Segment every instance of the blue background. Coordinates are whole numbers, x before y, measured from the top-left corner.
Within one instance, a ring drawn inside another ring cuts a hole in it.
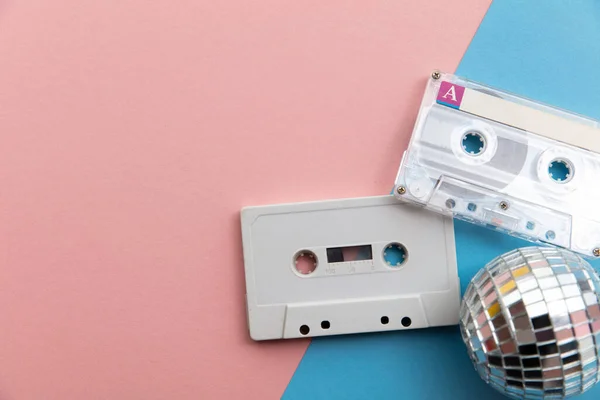
[[[590,0],[568,1],[553,0],[539,1],[496,0],[492,4],[455,73],[467,78],[588,116],[600,119],[600,1]],[[457,327],[449,327],[398,332],[343,336],[313,339],[283,396],[285,400],[312,399],[506,399],[485,384],[478,376],[468,358]],[[476,272],[494,257],[518,247],[531,244],[493,231],[457,221],[455,227],[459,273],[463,290]],[[600,397],[600,384],[578,398],[591,399]],[[438,45],[443,45],[443,37]]]

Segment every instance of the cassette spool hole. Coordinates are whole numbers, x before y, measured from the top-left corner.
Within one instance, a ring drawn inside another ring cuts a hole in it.
[[[463,135],[461,144],[464,151],[469,155],[473,156],[477,156],[483,153],[486,147],[486,143],[485,139],[481,133],[474,131],[469,131]]]
[[[383,258],[387,266],[392,267],[399,267],[404,264],[407,258],[408,254],[406,248],[402,245],[398,243],[391,243],[384,247],[383,254]]]
[[[313,252],[306,250],[302,250],[295,255],[294,260],[294,267],[299,274],[304,275],[308,275],[315,271],[316,267],[317,269],[318,261],[316,256]]]
[[[408,317],[403,317],[401,320],[401,324],[405,327],[409,327],[412,323],[411,319]]]
[[[563,159],[555,159],[549,163],[548,170],[549,175],[552,180],[558,183],[565,183],[571,180],[573,173],[573,168],[572,164],[568,161]]]

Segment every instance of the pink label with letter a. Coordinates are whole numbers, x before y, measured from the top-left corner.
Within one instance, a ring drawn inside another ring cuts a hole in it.
[[[458,109],[461,103],[464,94],[465,88],[461,86],[445,81],[442,81],[438,94],[437,99],[437,103],[449,106]]]

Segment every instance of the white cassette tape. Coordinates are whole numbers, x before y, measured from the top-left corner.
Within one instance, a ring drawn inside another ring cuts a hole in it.
[[[384,196],[243,208],[241,215],[243,246],[246,280],[247,310],[250,335],[255,340],[279,339],[407,329],[457,324],[460,299],[452,219],[403,203],[390,195]]]
[[[405,153],[396,179],[394,191],[397,198],[422,205],[432,210],[503,231],[512,235],[569,249],[588,257],[600,257],[600,186],[597,181],[600,175],[600,128],[596,121],[469,81],[453,75],[434,72],[428,82],[408,149]]]

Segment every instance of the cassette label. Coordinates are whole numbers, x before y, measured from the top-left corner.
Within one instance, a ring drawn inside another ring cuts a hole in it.
[[[437,102],[440,104],[446,105],[453,108],[460,108],[465,89],[464,87],[450,83],[450,82],[445,81],[441,82],[440,89],[438,93]]]
[[[570,249],[585,256],[600,257],[600,213],[596,210],[600,200],[600,186],[594,183],[600,173],[600,130],[596,121],[479,84],[448,74],[437,74],[429,79],[408,149],[404,154],[396,180],[394,194],[401,200],[416,203],[438,212],[468,221],[485,225],[536,242],[542,242]]]
[[[457,324],[460,301],[452,219],[405,204],[388,195],[383,196],[243,208],[241,217],[246,283],[248,323],[251,337],[256,340],[291,338],[419,328]]]

